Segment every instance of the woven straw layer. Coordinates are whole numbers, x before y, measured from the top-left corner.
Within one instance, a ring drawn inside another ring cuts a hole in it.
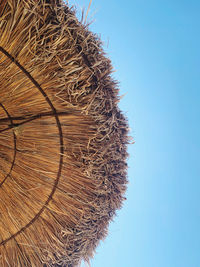
[[[37,266],[77,266],[82,259],[89,260],[100,240],[106,236],[109,221],[113,218],[115,211],[121,207],[126,188],[127,128],[126,120],[118,108],[118,91],[116,82],[111,78],[112,67],[109,59],[106,58],[102,50],[100,41],[83,25],[78,22],[73,11],[61,2],[52,0],[46,1],[26,0],[0,0],[0,266]]]

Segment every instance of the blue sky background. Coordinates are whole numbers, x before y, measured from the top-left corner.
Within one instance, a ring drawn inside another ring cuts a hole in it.
[[[91,263],[91,267],[200,267],[200,165],[199,161],[200,147],[200,129],[199,125],[200,107],[200,1],[188,0],[131,0],[124,1],[114,0],[93,0],[88,18],[95,21],[89,28],[94,32],[99,34],[105,45],[105,49],[112,61],[116,71],[113,75],[120,83],[120,95],[126,94],[119,105],[127,117],[136,143],[129,147],[129,185],[127,193],[127,200],[115,219],[110,225],[108,238],[99,247],[95,256]],[[90,0],[69,0],[70,5],[75,3],[79,12],[83,6],[87,9]]]

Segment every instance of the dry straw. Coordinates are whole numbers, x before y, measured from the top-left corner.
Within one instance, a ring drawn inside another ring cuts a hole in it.
[[[127,134],[127,122],[117,106],[119,100],[117,86],[111,77],[112,67],[109,59],[104,56],[99,39],[89,31],[86,26],[79,23],[73,11],[66,5],[58,0],[0,0],[0,263],[1,267],[36,266],[77,266],[82,259],[88,260],[92,255],[99,241],[106,236],[108,223],[121,206],[126,188],[126,164],[128,139]]]

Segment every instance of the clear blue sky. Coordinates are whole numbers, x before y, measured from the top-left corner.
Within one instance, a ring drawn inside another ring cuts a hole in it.
[[[120,83],[121,95],[126,94],[119,105],[128,118],[132,130],[131,134],[137,142],[129,148],[129,185],[126,202],[109,228],[109,235],[97,250],[97,253],[91,263],[91,267],[200,267],[200,154],[200,128],[199,124],[200,110],[200,1],[186,0],[130,0],[125,1],[113,0],[93,0],[89,17],[89,21],[95,19],[90,29],[100,35],[105,44],[105,49],[112,60],[115,70],[114,76]],[[78,9],[88,6],[89,0],[69,1],[70,5],[76,3]]]

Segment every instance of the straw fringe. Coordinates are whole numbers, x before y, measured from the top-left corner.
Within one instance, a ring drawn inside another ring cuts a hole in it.
[[[100,40],[85,27],[78,22],[73,11],[60,1],[52,0],[43,0],[39,1],[31,0],[0,0],[0,157],[0,165],[1,169],[0,186],[0,266],[4,267],[11,266],[77,266],[82,259],[89,260],[100,240],[106,237],[108,224],[115,214],[116,209],[121,208],[127,182],[127,159],[128,130],[126,120],[117,106],[119,100],[117,83],[111,78],[112,68],[110,60],[106,58],[102,50]]]

